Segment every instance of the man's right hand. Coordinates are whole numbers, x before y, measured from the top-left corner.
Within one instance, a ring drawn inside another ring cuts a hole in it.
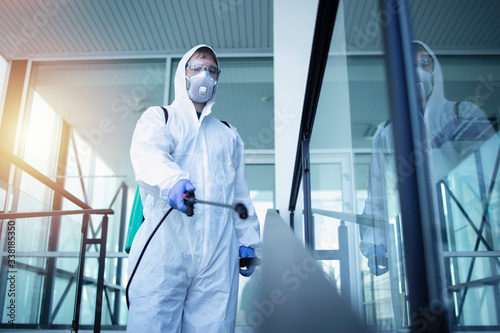
[[[185,204],[184,197],[184,192],[191,192],[196,190],[190,181],[186,179],[181,179],[172,187],[168,194],[168,197],[170,206],[184,213],[186,213],[187,208]]]
[[[368,259],[368,266],[372,274],[376,276],[382,275],[388,271],[388,267],[387,252],[384,245],[377,245],[369,248],[369,252],[367,257]]]

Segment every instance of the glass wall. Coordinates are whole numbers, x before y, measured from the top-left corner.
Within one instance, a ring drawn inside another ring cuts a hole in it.
[[[265,164],[246,164],[246,172],[248,184],[252,201],[256,210],[257,215],[259,219],[261,230],[261,236],[264,225],[265,217],[268,209],[273,209],[275,206],[275,191],[274,187],[275,181],[275,170],[273,162]],[[252,321],[249,315],[254,308],[252,303],[253,299],[253,295],[257,292],[256,286],[260,278],[260,267],[257,267],[252,276],[248,278],[240,275],[239,280],[238,306],[237,311],[236,326],[251,326]]]
[[[451,331],[498,329],[500,308],[498,220],[500,205],[498,188],[500,157],[498,78],[500,74],[500,44],[491,24],[500,12],[499,2],[493,2],[443,1],[407,3],[414,40],[401,47],[410,51],[403,59],[412,73],[404,73],[396,62],[387,61],[389,44],[385,45],[383,32],[391,25],[391,9],[395,13],[407,7],[379,8],[379,2],[344,1],[340,5],[334,29],[310,142],[310,184],[314,234],[312,248],[327,277],[344,293],[343,284],[349,283],[349,293],[343,295],[370,329],[377,331],[398,331],[412,328],[419,331],[427,331],[439,315]],[[420,253],[426,269],[421,271],[422,276],[408,276],[409,260],[408,239],[402,236],[408,228],[402,202],[413,204],[419,214],[423,241],[411,254]],[[412,300],[421,296],[409,292],[411,281],[419,279],[427,283],[427,290],[422,290],[429,298],[424,309],[411,311]],[[396,70],[409,81],[406,95],[393,96],[387,73]],[[348,232],[346,249],[349,253],[348,280],[342,279],[342,264],[337,257],[343,246],[338,234],[345,224]],[[409,106],[410,125],[401,129],[400,110],[390,109],[398,99]],[[401,141],[411,146],[412,153],[408,158],[401,154]],[[418,186],[413,193],[402,191],[415,178]]]
[[[387,83],[383,49],[379,33],[362,45],[358,44],[355,52],[352,31],[360,32],[365,23],[357,21],[360,13],[354,14],[355,4],[347,2],[340,6],[335,24],[310,143],[311,155],[311,198],[314,226],[314,249],[321,262],[325,273],[352,305],[354,309],[370,328],[386,330],[400,329],[407,320],[405,310],[404,274],[400,264],[402,257],[395,251],[390,251],[398,238],[398,194],[394,176],[395,164],[390,155],[393,148],[390,129]],[[336,251],[321,252],[321,250],[347,251],[350,258],[346,277],[347,281],[340,279],[342,269]],[[384,259],[384,266],[376,266],[374,251],[383,252],[379,257]],[[347,239],[339,239],[340,232],[341,228],[347,228]],[[377,4],[373,1],[367,10],[378,11]],[[387,260],[391,260],[392,269],[387,273]],[[391,178],[384,180],[383,172],[388,172]],[[347,284],[347,289],[342,289],[342,284]],[[386,258],[388,251],[392,256]]]
[[[54,220],[48,217],[30,219],[4,220],[2,224],[3,231],[11,231],[9,237],[5,239],[2,245],[11,250],[13,256],[9,262],[5,256],[1,274],[6,278],[11,276],[11,285],[1,285],[2,312],[2,323],[7,323],[14,319],[14,323],[25,324],[36,323],[41,312],[42,292],[46,274],[48,259],[41,253],[46,253]],[[24,156],[24,161],[54,180],[55,176],[62,120],[38,93],[34,92],[32,96],[32,105],[27,110],[22,127],[21,140],[21,147],[18,154]],[[16,168],[13,184],[6,187],[8,195],[6,206],[15,212],[43,212],[52,210],[52,191],[39,181]],[[15,303],[15,309],[7,307]]]
[[[123,163],[124,158],[128,159],[129,142],[135,123],[146,106],[161,104],[164,96],[165,59],[155,60],[105,61],[83,62],[78,61],[33,63],[26,107],[24,114],[18,155],[28,164],[92,208],[111,208],[114,212],[109,218],[105,272],[105,286],[102,314],[102,324],[124,326],[127,320],[124,292],[126,282],[127,262],[123,247],[127,224],[127,208],[131,196],[127,185],[131,168],[130,163]],[[16,296],[10,297],[5,283],[1,285],[0,296],[6,306],[13,298],[18,303],[14,323],[27,328],[42,325],[46,327],[70,327],[74,314],[77,276],[82,234],[82,215],[21,219],[2,222],[4,235],[10,223],[15,223],[18,240],[15,245],[17,266]],[[55,191],[18,169],[12,185],[6,187],[10,194],[8,204],[12,212],[35,212],[57,210],[80,210],[82,206],[53,195]],[[87,246],[80,323],[86,328],[94,324],[99,245]],[[100,238],[102,234],[102,215],[93,215],[90,219],[88,238]],[[12,323],[8,309],[2,312],[2,326]],[[7,278],[7,265],[2,265],[2,276]],[[6,250],[8,244],[1,242]]]
[[[441,267],[442,291],[453,331],[482,328],[497,329],[500,324],[500,288],[498,274],[500,268],[498,238],[500,232],[498,220],[500,206],[498,182],[500,178],[498,172],[500,150],[499,125],[500,95],[498,91],[500,72],[500,40],[491,37],[490,31],[500,12],[498,1],[485,1],[474,3],[463,1],[440,1],[437,7],[441,10],[433,10],[432,6],[413,5],[410,11],[411,26],[414,36],[415,65],[422,113],[418,126],[424,134],[426,146],[417,144],[417,152],[427,157],[429,161],[430,176],[425,185],[433,191],[426,195],[434,203],[433,217],[428,228],[436,235],[433,239]],[[457,45],[451,50],[451,44]]]
[[[115,214],[109,216],[105,270],[105,286],[102,309],[102,324],[104,328],[124,328],[128,316],[124,291],[127,281],[128,260],[124,248],[129,216],[136,185],[129,160],[130,141],[136,122],[148,106],[164,104],[167,61],[172,59],[161,58],[136,60],[33,62],[30,84],[20,137],[19,154],[23,160],[83,202],[93,208],[112,208]],[[23,328],[37,327],[68,328],[73,320],[81,239],[82,215],[72,215],[60,218],[48,217],[15,220],[16,232],[23,235],[16,247],[18,269],[16,297],[17,307],[15,322]],[[275,207],[273,92],[272,59],[268,57],[225,59],[221,60],[225,79],[218,91],[219,95],[215,116],[236,126],[246,145],[247,177],[252,199],[262,228],[267,209]],[[58,199],[48,187],[21,170],[17,170],[13,184],[3,186],[10,197],[2,195],[2,205],[7,204],[11,211],[26,212],[61,210],[79,210],[83,207],[65,199]],[[94,322],[99,245],[88,245],[86,255],[80,319],[81,328],[90,328]],[[7,284],[0,284],[0,291],[2,323],[0,327],[9,327],[9,309],[5,310],[11,299]],[[243,290],[249,290],[250,279],[241,277],[238,325],[246,325]],[[92,215],[89,222],[88,238],[100,238],[102,230],[102,215]],[[1,275],[6,281],[9,271],[6,265],[8,257],[4,255]],[[4,236],[11,222],[4,220],[2,226]],[[0,245],[8,255],[8,244],[3,240]]]

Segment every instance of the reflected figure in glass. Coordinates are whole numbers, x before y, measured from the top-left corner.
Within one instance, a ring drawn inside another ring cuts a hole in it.
[[[419,163],[423,163],[422,154],[426,154],[429,160],[429,169],[430,180],[433,186],[463,160],[480,147],[483,142],[493,136],[495,132],[484,112],[473,103],[468,101],[450,101],[445,98],[444,91],[443,77],[439,61],[431,49],[424,42],[414,40],[413,44],[418,96],[421,103],[421,111],[418,117],[421,127],[425,132],[426,142],[415,142],[415,159],[409,162],[401,157],[397,158],[394,154],[394,142],[391,119],[379,125],[376,133],[372,142],[372,153],[369,176],[368,195],[364,208],[363,215],[372,217],[376,220],[387,222],[397,218],[400,213],[398,191],[398,182],[404,182],[405,178],[412,174]],[[360,226],[360,249],[362,253],[368,260],[368,267],[373,275],[382,275],[390,269],[387,254],[389,245],[387,241],[387,228]],[[395,169],[398,161],[398,170]]]

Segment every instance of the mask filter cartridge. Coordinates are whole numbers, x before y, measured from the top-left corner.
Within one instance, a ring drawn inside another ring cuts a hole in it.
[[[203,70],[197,74],[191,77],[187,77],[188,83],[187,91],[189,96],[193,102],[200,103],[206,102],[212,98],[216,91],[217,81],[211,77],[208,71]]]

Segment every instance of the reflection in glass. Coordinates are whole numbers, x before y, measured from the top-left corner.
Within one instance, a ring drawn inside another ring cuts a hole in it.
[[[447,272],[447,285],[449,289],[448,295],[453,305],[453,312],[455,316],[455,324],[463,326],[486,325],[498,325],[498,317],[495,310],[498,305],[499,295],[498,290],[495,284],[489,285],[484,282],[497,279],[500,268],[498,257],[486,258],[481,256],[489,251],[500,251],[498,241],[500,234],[499,224],[500,196],[498,165],[500,157],[500,139],[495,134],[477,150],[462,161],[443,178],[438,184],[439,208],[444,230],[444,240],[445,268]]]
[[[429,160],[429,179],[424,180],[432,192],[425,195],[435,201],[434,220],[428,221],[434,238],[428,233],[425,241],[438,249],[436,261],[442,269],[440,276],[443,297],[447,302],[452,327],[493,326],[500,324],[500,291],[498,281],[500,262],[491,252],[498,251],[498,213],[500,206],[498,199],[498,175],[497,171],[500,141],[498,137],[498,114],[499,96],[493,78],[500,74],[498,57],[485,55],[483,49],[487,47],[498,52],[500,45],[479,39],[475,42],[462,40],[462,48],[451,54],[446,54],[443,47],[432,38],[427,41],[415,41],[413,45],[416,59],[417,92],[421,98],[421,114],[417,125],[425,134],[426,141],[416,143],[415,167],[420,168],[418,156],[426,156]],[[486,1],[463,20],[470,22],[464,23],[470,33],[478,26],[470,20],[487,21],[490,14],[498,10],[498,3]],[[418,38],[428,37],[424,22],[416,21],[413,27]],[[456,2],[447,15],[440,18],[437,11],[435,19],[444,20],[454,17],[455,7],[467,7],[466,2]],[[462,38],[466,33],[451,29],[445,44]],[[438,35],[446,34],[444,30],[439,30],[437,25],[432,33]],[[489,251],[492,255],[484,257]]]
[[[349,277],[351,302],[365,322],[371,329],[394,330],[407,326],[405,281],[402,263],[401,237],[398,225],[399,201],[395,174],[394,158],[389,157],[393,151],[393,141],[385,142],[386,147],[381,147],[381,133],[386,126],[389,114],[382,42],[380,36],[381,27],[374,21],[361,21],[356,10],[362,7],[357,1],[345,3],[340,7],[325,73],[311,140],[311,192],[313,209],[322,209],[335,213],[344,213],[349,256]],[[314,217],[315,239],[315,250],[339,249],[337,228],[343,222],[316,213]],[[387,243],[378,254],[385,259],[384,274],[374,271],[373,257],[368,249],[381,244],[387,239]],[[371,2],[364,11],[372,13],[377,19],[377,2]],[[326,275],[332,268],[323,265]],[[339,279],[335,283],[341,286],[346,282]],[[364,43],[356,43],[362,36]]]

